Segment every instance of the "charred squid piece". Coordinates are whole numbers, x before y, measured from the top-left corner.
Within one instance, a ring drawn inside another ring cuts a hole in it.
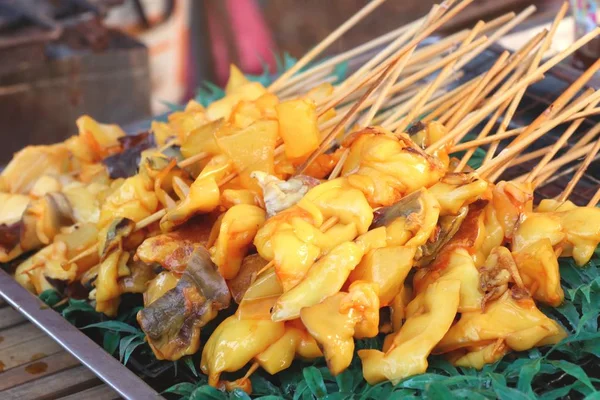
[[[527,292],[520,275],[519,271],[511,253],[506,247],[499,246],[493,249],[486,261],[484,265],[480,270],[480,285],[481,289],[485,294],[481,304],[484,310],[487,303],[496,299],[503,295],[509,288],[509,284],[515,283],[518,289]]]
[[[144,293],[148,287],[148,283],[156,277],[155,265],[145,263],[138,260],[139,261],[134,261],[128,265],[130,272],[128,276],[124,277],[119,280],[119,285],[122,293]]]
[[[169,202],[171,196],[177,195],[181,198],[186,196],[178,191],[178,186],[173,184],[177,181],[181,182],[186,186],[188,191],[193,180],[189,173],[185,170],[177,166],[177,158],[167,158],[160,156],[153,156],[145,159],[144,168],[149,177],[153,179],[155,192],[161,203],[166,207],[173,208],[175,205],[174,201]]]
[[[440,217],[438,225],[439,228],[435,234],[435,238],[420,247],[421,258],[419,259],[417,265],[422,266],[429,265],[437,256],[440,251],[456,234],[460,228],[468,213],[470,207],[466,206],[460,209],[458,215],[449,215]]]
[[[116,248],[121,247],[122,240],[130,235],[134,231],[136,223],[130,219],[124,218],[119,218],[114,221],[108,229],[105,238],[100,255],[101,261],[105,260],[109,253],[113,252]]]
[[[167,270],[180,274],[184,272],[189,260],[197,247],[206,247],[209,240],[211,229],[216,219],[215,215],[210,214],[203,216],[196,217],[191,221],[175,231],[165,233],[150,237],[144,240],[136,250],[136,257],[147,264],[158,264]]]
[[[282,180],[274,176],[261,171],[254,171],[249,176],[257,180],[263,192],[263,196],[267,214],[269,218],[282,211],[291,207],[300,201],[310,189],[320,184],[319,180],[309,176],[303,175],[295,176],[287,180]]]
[[[247,290],[257,278],[257,273],[263,269],[263,267],[269,263],[258,254],[253,254],[245,257],[242,262],[240,269],[236,277],[228,281],[229,286],[234,300],[237,304],[240,304]]]
[[[16,222],[11,224],[0,224],[0,253],[8,253],[19,244],[20,240],[20,222]]]
[[[218,311],[228,307],[231,299],[228,287],[225,281],[218,272],[216,266],[212,261],[208,252],[203,248],[198,248],[191,257],[185,271],[174,288],[168,291],[145,308],[138,312],[137,319],[142,329],[146,333],[148,341],[158,359],[166,359],[174,361],[185,355],[194,354],[198,350],[200,343],[200,329],[215,317]]]
[[[102,161],[108,172],[111,179],[126,178],[133,176],[138,172],[138,167],[141,159],[141,155],[143,151],[155,146],[154,135],[148,132],[143,132],[135,135],[124,136],[117,139],[122,151],[104,158]]]
[[[60,228],[71,225],[75,222],[72,208],[66,196],[61,193],[48,193],[41,198],[30,203],[23,214],[21,222],[20,237],[21,248],[26,251],[36,249],[51,243],[54,237],[60,232]]]
[[[93,284],[96,288],[90,294],[90,298],[96,301],[96,311],[104,313],[109,316],[116,316],[120,301],[121,289],[119,285],[119,278],[130,275],[130,269],[126,266],[130,256],[128,252],[123,251],[123,241],[135,230],[135,222],[126,218],[118,218],[109,226],[106,233],[102,239],[100,254],[100,262],[97,276]]]
[[[427,243],[436,230],[439,217],[440,208],[439,204],[435,198],[427,189],[421,188],[421,189],[406,196],[391,206],[376,211],[374,221],[370,229],[373,229],[385,226],[389,235],[392,240],[388,240],[388,244],[411,246],[419,248]],[[417,260],[421,256],[419,251],[416,255]]]
[[[393,205],[381,208],[375,211],[373,222],[369,228],[371,230],[391,224],[395,220],[400,217],[407,218],[410,214],[415,214],[419,215],[424,213],[424,208],[422,200],[422,194],[423,190],[419,190],[404,197]]]

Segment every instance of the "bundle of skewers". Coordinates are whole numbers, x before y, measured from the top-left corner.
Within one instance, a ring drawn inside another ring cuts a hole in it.
[[[544,78],[544,74],[598,34],[598,28],[555,56],[543,58],[568,7],[563,5],[549,30],[543,30],[512,54],[505,50],[487,71],[464,82],[462,68],[533,13],[534,7],[484,22],[427,45],[422,42],[474,1],[448,1],[434,6],[424,18],[306,69],[324,49],[383,2],[372,1],[267,87],[249,80],[234,66],[223,98],[205,107],[191,100],[183,110],[171,113],[167,122],[153,122],[151,132],[129,137],[117,126],[101,124],[86,116],[78,119],[79,135],[52,146],[31,146],[19,152],[1,174],[0,262],[15,264],[14,278],[36,295],[52,288],[66,297],[85,295],[98,312],[115,317],[124,293],[142,293],[144,306],[136,318],[158,360],[173,360],[202,351],[200,367],[215,388],[252,390],[249,378],[259,367],[274,375],[288,368],[294,359],[325,358],[334,377],[346,369],[354,356],[355,339],[385,335],[383,348],[358,351],[367,383],[396,382],[427,370],[430,354],[442,354],[456,366],[481,368],[511,352],[557,343],[568,335],[563,326],[540,311],[539,305],[558,307],[564,299],[558,265],[559,257],[571,257],[581,267],[591,259],[600,240],[600,189],[587,205],[576,205],[567,199],[600,149],[600,124],[584,134],[568,152],[562,151],[587,116],[599,114],[600,92],[585,87],[600,65],[598,60],[527,127],[508,129],[528,86]],[[584,157],[562,194],[534,205],[534,192],[567,166]],[[343,81],[332,81],[336,65],[369,54],[368,59]],[[565,131],[553,145],[525,154],[527,148],[559,125]],[[540,160],[530,173],[508,181],[501,178],[507,169],[535,159]],[[230,313],[201,344],[200,331],[220,313]],[[469,164],[477,149],[486,149],[482,163],[475,168]],[[242,377],[234,373],[250,366]]]

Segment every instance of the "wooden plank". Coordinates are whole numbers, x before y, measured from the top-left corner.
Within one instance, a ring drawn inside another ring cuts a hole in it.
[[[0,351],[0,372],[3,370],[7,370],[56,353],[62,350],[62,347],[51,338],[47,336],[42,336],[32,340],[18,344]],[[2,335],[2,331],[0,331],[0,335]]]
[[[84,399],[105,400],[113,400],[121,398],[114,390],[107,385],[101,383],[101,385],[76,393],[63,397],[62,397],[57,400],[80,400]]]
[[[21,343],[26,342],[45,335],[44,333],[32,324],[28,323],[27,324],[23,324],[10,328],[0,331],[0,350],[2,355],[4,350],[8,348]]]
[[[0,374],[0,392],[7,389],[32,381],[36,380],[48,375],[71,368],[79,364],[77,360],[65,350],[57,353],[8,370]]]
[[[98,385],[100,381],[93,373],[83,366],[79,366],[46,376],[35,381],[14,387],[4,391],[0,392],[0,398],[4,400],[40,400],[55,399],[59,397],[69,395]]]
[[[8,328],[21,323],[27,319],[23,315],[11,307],[4,307],[0,309],[0,330]]]

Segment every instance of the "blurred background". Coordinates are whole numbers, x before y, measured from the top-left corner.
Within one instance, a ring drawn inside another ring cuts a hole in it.
[[[0,125],[3,138],[7,138],[0,153],[1,165],[16,151],[27,144],[53,143],[76,133],[75,118],[86,113],[100,121],[125,124],[148,119],[194,97],[205,81],[223,85],[228,78],[230,62],[249,74],[275,73],[292,60],[301,56],[330,32],[365,5],[367,0],[0,0]],[[437,0],[388,0],[325,52],[330,55],[346,50],[398,27],[425,14]],[[444,34],[473,24],[477,19],[489,19],[509,11],[519,11],[533,3],[539,11],[501,44],[506,46],[526,40],[528,28],[549,22],[560,5],[561,0],[478,0],[438,34]],[[558,47],[567,46],[576,35],[572,20],[567,19],[559,35]]]

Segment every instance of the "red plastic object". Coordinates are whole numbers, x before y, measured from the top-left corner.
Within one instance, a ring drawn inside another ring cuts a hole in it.
[[[274,41],[256,0],[224,0],[227,13],[228,26],[223,26],[215,15],[218,11],[213,8],[209,8],[208,28],[211,40],[214,69],[217,83],[221,85],[225,84],[229,75],[229,66],[234,58],[239,60],[239,68],[246,73],[259,74],[263,72],[264,65],[268,65],[271,72],[275,72],[276,66],[274,52],[276,51]],[[228,48],[225,29],[229,29],[234,44]],[[231,47],[236,51],[236,55],[229,54]]]

